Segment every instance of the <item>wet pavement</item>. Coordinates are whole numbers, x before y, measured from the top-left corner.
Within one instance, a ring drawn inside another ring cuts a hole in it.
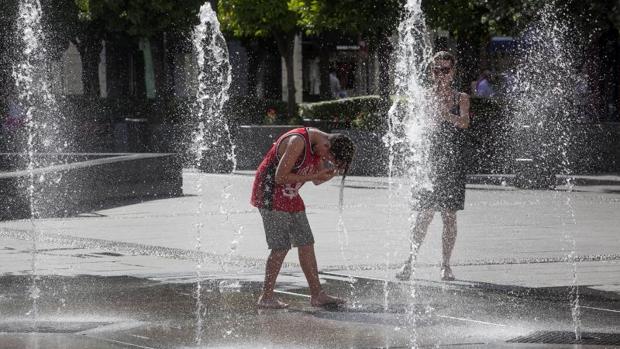
[[[349,305],[336,309],[321,309],[309,307],[300,275],[287,275],[282,279],[289,286],[278,295],[292,304],[290,309],[282,311],[259,311],[253,306],[261,284],[242,280],[231,287],[228,279],[203,280],[199,297],[203,312],[197,313],[197,284],[173,284],[132,277],[43,277],[36,281],[43,296],[36,301],[37,323],[32,322],[33,302],[27,292],[33,281],[27,277],[3,277],[2,282],[2,309],[3,319],[0,323],[0,338],[3,348],[193,348],[207,347],[224,348],[391,348],[444,346],[457,347],[523,347],[506,341],[538,331],[572,331],[571,309],[565,299],[547,299],[509,295],[501,292],[482,292],[456,287],[432,287],[405,283],[385,285],[376,281],[325,279],[325,286],[330,291],[349,298]],[[613,333],[620,322],[620,303],[588,301],[582,304],[580,320],[584,332]]]
[[[620,347],[620,242],[618,237],[620,194],[606,177],[604,187],[581,185],[576,192],[552,191],[524,191],[504,186],[475,184],[468,186],[466,209],[459,214],[459,235],[453,259],[456,282],[439,281],[441,219],[433,223],[421,252],[413,282],[399,282],[392,276],[407,253],[407,223],[406,195],[399,190],[387,191],[387,179],[352,177],[345,191],[344,228],[339,228],[337,182],[302,189],[315,235],[318,263],[327,290],[348,299],[347,306],[335,309],[310,308],[306,284],[293,252],[288,256],[278,283],[279,296],[292,305],[286,311],[262,311],[254,306],[261,284],[266,248],[259,215],[247,203],[252,176],[246,173],[230,176],[185,173],[185,197],[122,206],[69,218],[0,222],[0,348],[400,348],[411,347],[503,348],[574,347],[567,344],[511,343],[539,331],[572,333],[577,323],[584,336],[580,348]],[[579,291],[579,315],[574,317],[570,294]]]

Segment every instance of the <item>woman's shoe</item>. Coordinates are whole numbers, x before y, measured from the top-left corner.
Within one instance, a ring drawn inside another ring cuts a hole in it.
[[[440,272],[441,280],[446,281],[451,281],[455,280],[454,274],[453,273],[449,265],[443,265]]]
[[[403,281],[407,281],[410,280],[412,272],[412,264],[409,262],[405,262],[398,272],[396,273],[395,277],[399,280]]]

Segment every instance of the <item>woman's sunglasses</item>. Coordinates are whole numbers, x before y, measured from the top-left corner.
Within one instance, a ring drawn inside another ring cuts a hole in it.
[[[450,67],[433,67],[432,70],[433,73],[438,74],[440,73],[445,75],[451,72],[452,68]]]

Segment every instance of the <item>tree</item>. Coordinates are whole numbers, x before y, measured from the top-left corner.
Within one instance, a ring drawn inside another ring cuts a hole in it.
[[[255,38],[272,37],[276,42],[280,56],[284,59],[287,74],[288,108],[289,118],[297,114],[295,97],[296,91],[295,87],[293,59],[295,37],[300,30],[299,21],[299,14],[290,8],[291,0],[221,0],[218,4],[218,17],[223,29],[240,38]]]
[[[89,81],[96,81],[96,67],[99,63],[99,53],[101,49],[101,40],[106,38],[109,42],[117,39],[122,40],[127,37],[134,41],[134,45],[138,43],[143,52],[146,83],[149,97],[155,97],[155,83],[153,62],[151,46],[151,40],[164,32],[187,33],[198,21],[197,14],[204,0],[186,0],[181,2],[173,0],[128,0],[124,1],[110,0],[74,0],[80,9],[79,18],[81,28],[74,42],[80,51],[83,61],[86,61]]]
[[[423,7],[430,25],[435,28],[442,28],[449,31],[452,36],[456,38],[459,43],[459,56],[468,57],[488,41],[491,36],[498,35],[518,36],[528,24],[532,22],[549,2],[541,0],[449,0],[440,2],[429,0],[423,0]],[[564,1],[555,1],[554,6],[558,12],[562,13],[574,23],[576,35],[586,33],[591,39],[610,29],[620,30],[620,5],[616,2],[605,0],[582,1],[578,0],[566,0]]]
[[[309,32],[316,33],[324,31],[336,31],[349,34],[358,34],[372,41],[383,40],[384,37],[392,35],[396,30],[406,0],[368,0],[364,1],[348,0],[331,1],[327,0],[292,0],[290,7],[300,13],[300,25]]]
[[[480,48],[487,43],[491,35],[491,28],[497,19],[497,17],[490,14],[490,10],[482,0],[449,0],[440,2],[423,0],[422,5],[429,27],[436,29],[440,28],[449,32],[456,42],[456,53],[459,59],[459,71],[467,86],[470,80],[477,79],[478,69],[478,60],[480,52]],[[508,5],[502,7],[505,11],[506,17],[508,17],[512,11]]]
[[[110,0],[76,0],[84,16],[90,20],[102,20],[106,32],[125,32],[133,37],[152,37],[165,31],[187,30],[198,22],[197,14],[204,0],[186,0],[181,2],[173,0],[128,0],[124,1]]]
[[[368,42],[370,51],[378,54],[380,65],[380,93],[387,100],[390,91],[389,84],[389,61],[393,50],[390,38],[395,32],[398,25],[405,0],[341,0],[337,1],[325,0],[293,0],[290,7],[300,14],[300,26],[305,29],[307,33],[317,35],[320,42],[321,60],[325,59],[325,51],[331,48],[330,44],[337,35],[357,36]],[[323,69],[321,80],[321,86],[329,86],[329,81]]]
[[[91,97],[98,97],[100,93],[98,69],[100,58],[100,54],[102,47],[103,31],[99,22],[94,22],[86,21],[80,14],[79,2],[75,0],[46,0],[42,2],[42,7],[44,14],[43,19],[46,30],[48,46],[56,48],[52,50],[52,59],[60,59],[62,54],[66,49],[70,42],[74,44],[80,54],[82,65],[82,81],[84,89],[84,95]]]
[[[0,113],[4,113],[3,107],[6,102],[4,99],[7,95],[11,93],[9,86],[13,86],[12,69],[13,62],[17,57],[15,48],[17,40],[13,34],[16,23],[17,12],[18,12],[17,2],[8,2],[3,8],[3,13],[0,17],[0,32],[5,33],[6,34],[0,35],[0,87]]]

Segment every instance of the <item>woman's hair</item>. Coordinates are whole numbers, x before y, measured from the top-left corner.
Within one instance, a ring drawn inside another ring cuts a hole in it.
[[[456,57],[451,53],[447,51],[438,51],[433,57],[433,61],[438,60],[445,60],[450,61],[453,68],[456,66],[457,60],[456,62]]]
[[[334,155],[335,160],[343,164],[344,168],[344,176],[346,176],[354,156],[355,150],[355,145],[351,139],[347,136],[343,134],[336,133],[329,135],[330,146],[330,150]]]

